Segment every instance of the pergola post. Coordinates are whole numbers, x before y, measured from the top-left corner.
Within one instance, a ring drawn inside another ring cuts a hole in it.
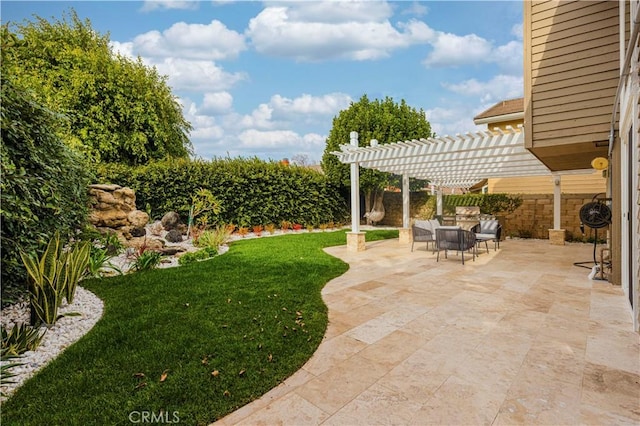
[[[562,202],[561,193],[561,175],[557,174],[553,174],[554,192],[553,206],[554,212],[554,228],[549,230],[549,236],[550,244],[555,245],[565,245],[565,230],[561,228],[561,200]]]
[[[350,167],[351,197],[351,210],[352,222],[351,231],[347,233],[347,251],[354,252],[364,251],[366,249],[365,240],[365,233],[360,231],[360,205],[359,182],[359,162],[351,162]],[[350,132],[350,145],[357,148],[358,146],[358,132]]]
[[[401,229],[399,231],[399,242],[402,244],[408,244],[412,241],[412,236],[410,226],[410,195],[409,174],[402,174],[402,220],[403,224]]]
[[[443,215],[443,201],[442,190],[439,186],[436,191],[436,197],[437,195],[436,204],[436,216],[441,219]]]

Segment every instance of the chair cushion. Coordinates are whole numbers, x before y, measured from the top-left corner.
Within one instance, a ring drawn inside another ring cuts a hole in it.
[[[431,230],[432,229],[430,224],[428,220],[415,220],[414,223],[415,226],[420,228],[425,229]]]
[[[486,234],[488,233],[476,233],[475,236],[477,240],[489,240],[497,238],[495,233]]]
[[[430,229],[435,232],[435,230],[439,228],[440,226],[440,224],[438,220],[436,219],[432,219],[428,221],[430,225]]]
[[[480,233],[491,234],[495,234],[497,231],[499,224],[500,223],[496,220],[481,220],[480,223]]]

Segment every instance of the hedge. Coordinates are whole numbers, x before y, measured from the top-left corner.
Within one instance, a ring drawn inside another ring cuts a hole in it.
[[[154,162],[142,166],[132,167],[116,164],[105,164],[100,166],[97,173],[100,183],[111,183],[132,188],[136,195],[137,209],[148,211],[154,219],[160,219],[166,212],[176,211],[183,219],[187,219],[192,197],[199,188],[209,189],[221,204],[221,212],[209,218],[209,224],[233,223],[238,226],[264,225],[271,223],[278,224],[284,220],[295,223],[318,225],[322,223],[345,221],[347,212],[346,204],[337,187],[329,183],[325,176],[317,172],[303,167],[287,166],[276,162],[264,161],[254,158],[239,158],[235,159],[194,160],[177,159]]]

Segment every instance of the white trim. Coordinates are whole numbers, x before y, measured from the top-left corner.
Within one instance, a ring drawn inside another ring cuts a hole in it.
[[[490,124],[500,122],[520,120],[524,119],[524,111],[518,112],[489,117],[477,119],[474,119],[474,124],[478,125],[485,124]]]

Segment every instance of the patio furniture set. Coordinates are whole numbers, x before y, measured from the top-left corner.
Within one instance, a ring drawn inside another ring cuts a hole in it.
[[[471,251],[475,262],[475,257],[478,253],[478,246],[484,242],[487,252],[489,252],[488,244],[489,240],[494,242],[494,250],[498,250],[500,241],[502,228],[498,221],[494,219],[490,220],[481,220],[469,230],[463,229],[460,225],[448,226],[444,226],[436,219],[430,220],[416,220],[412,226],[412,232],[413,240],[411,250],[413,250],[415,242],[425,242],[427,250],[430,243],[432,247],[432,252],[437,252],[437,261],[439,261],[440,250],[444,251],[445,258],[447,258],[447,252],[451,250],[462,253],[462,264],[464,264],[464,252]]]

